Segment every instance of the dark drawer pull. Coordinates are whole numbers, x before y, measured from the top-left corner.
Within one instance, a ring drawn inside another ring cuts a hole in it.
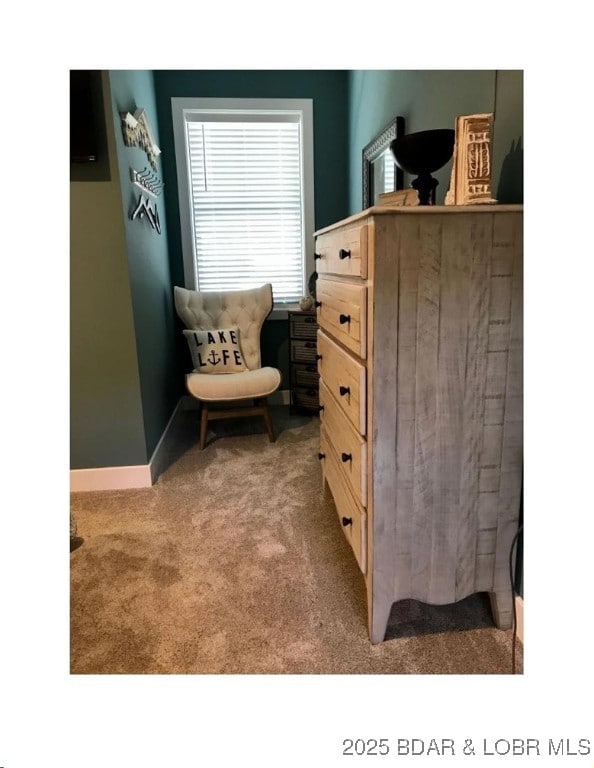
[[[312,324],[317,322],[316,318],[312,316],[308,317],[303,318],[304,322]]]
[[[342,517],[342,520],[341,520],[343,527],[348,527],[346,526],[352,525],[352,518]]]
[[[304,347],[309,349],[316,348],[316,342],[314,342],[308,341],[310,342],[304,342]]]
[[[322,254],[316,253],[314,253],[314,260],[317,260],[322,258]]]
[[[321,301],[317,300],[314,302],[314,306],[318,308],[321,307],[322,303]]]
[[[339,320],[340,324],[345,324],[350,323],[351,319],[351,315],[341,314],[339,316]]]
[[[343,463],[345,463],[349,461],[352,461],[352,454],[343,452],[341,454],[341,459]]]
[[[339,259],[343,260],[351,257],[351,251],[349,250],[344,249],[340,249],[339,254]]]
[[[350,387],[340,386],[339,388],[339,392],[341,396],[346,396],[344,395],[350,394]]]
[[[319,405],[318,407],[318,411],[321,412],[324,410],[324,406],[323,405]]]
[[[321,452],[319,452],[318,455],[318,459],[321,460],[325,458],[325,453]]]
[[[322,356],[321,354],[317,354],[316,357],[317,360],[322,360]]]
[[[305,367],[305,370],[308,372],[312,372],[317,373],[317,367],[313,365],[309,365]],[[316,354],[316,358],[318,357]]]
[[[309,396],[314,396],[318,394],[318,391],[314,389],[312,390],[307,390],[306,393]]]

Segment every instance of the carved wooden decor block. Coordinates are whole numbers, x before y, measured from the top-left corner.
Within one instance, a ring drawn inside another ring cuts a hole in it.
[[[122,125],[122,130],[124,142],[126,146],[133,146],[140,147],[146,154],[150,164],[155,171],[157,171],[156,157],[162,152],[155,142],[153,136],[145,111],[142,109],[137,109],[133,115],[128,112],[120,114]]]
[[[445,198],[445,205],[491,204],[497,202],[491,195],[491,175],[492,171],[491,144],[493,113],[457,116],[455,128],[456,133],[450,186]]]

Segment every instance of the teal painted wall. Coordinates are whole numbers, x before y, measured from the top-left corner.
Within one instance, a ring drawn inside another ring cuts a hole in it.
[[[150,199],[156,204],[161,226],[161,234],[152,228],[145,216],[131,221],[129,214],[136,206],[141,190],[132,183],[130,176],[131,167],[140,173],[150,167],[147,155],[140,147],[129,147],[124,144],[120,121],[120,112],[134,112],[138,107],[145,110],[156,143],[160,148],[160,137],[152,72],[143,71],[112,71],[110,75],[111,95],[113,110],[113,126],[118,164],[125,231],[129,281],[133,308],[134,326],[139,373],[147,462],[151,456],[178,401],[183,382],[177,379],[174,342],[174,318],[169,261],[166,208],[163,194]],[[155,175],[162,180],[161,160],[159,155]]]
[[[345,217],[348,212],[348,72],[337,70],[205,70],[185,71],[168,70],[154,72],[155,87],[164,173],[172,283],[183,286],[184,280],[176,170],[171,107],[171,97],[279,98],[307,98],[313,100],[314,142],[315,227],[319,228]],[[262,357],[268,364],[277,366],[282,372],[284,381],[288,381],[288,334],[286,321],[268,320],[262,331]],[[188,369],[190,359],[181,331],[182,325],[177,321],[176,343],[179,379]]]
[[[103,74],[104,103],[109,170],[106,181],[95,181],[95,169],[89,168],[89,180],[70,182],[70,460],[72,469],[95,467],[146,464],[142,406],[124,223],[113,132],[109,130],[111,115],[107,75]],[[78,168],[76,178],[84,177],[85,168]]]
[[[144,151],[124,146],[119,113],[141,107],[146,110],[158,145],[159,141],[152,73],[145,71],[119,71],[103,74],[103,99],[109,167],[108,181],[96,181],[96,170],[89,167],[86,181],[84,168],[76,168],[76,181],[70,185],[71,246],[71,469],[148,464],[178,400],[183,383],[176,377],[173,316],[166,221],[162,199],[157,199],[163,233],[157,234],[144,219],[132,221],[128,217],[137,199],[137,189],[130,180],[130,166],[141,172],[148,164]]]
[[[405,134],[435,128],[454,127],[457,115],[494,112],[492,188],[499,202],[522,202],[523,183],[521,153],[523,130],[523,71],[467,70],[356,70],[349,73],[349,213],[359,212],[362,207],[362,150],[397,114],[405,118]],[[438,179],[437,202],[442,203],[449,184],[452,161],[433,175]],[[405,173],[405,186],[409,186],[411,178]],[[502,169],[505,165],[506,171],[502,180]]]
[[[497,70],[493,152],[494,184],[493,182],[494,195],[500,203],[523,203],[523,95],[523,72],[516,70]]]

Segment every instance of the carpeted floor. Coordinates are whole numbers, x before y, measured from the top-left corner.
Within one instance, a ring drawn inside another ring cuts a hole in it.
[[[512,633],[494,628],[486,596],[478,594],[452,606],[430,607],[410,600],[394,605],[386,641],[373,647],[367,636],[364,580],[340,528],[331,497],[322,487],[318,457],[318,419],[290,415],[286,406],[272,409],[278,440],[270,444],[259,421],[215,422],[205,451],[198,450],[198,412],[179,411],[167,447],[168,466],[151,489],[71,494],[77,539],[71,549],[71,673],[162,673],[485,674],[510,674],[512,669]],[[522,645],[517,643],[516,672],[522,672]]]

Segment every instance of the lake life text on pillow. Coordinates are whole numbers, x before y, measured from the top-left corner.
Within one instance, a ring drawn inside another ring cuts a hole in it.
[[[238,326],[224,329],[204,330],[183,330],[189,345],[195,371],[203,373],[233,373],[247,370],[241,351]]]

